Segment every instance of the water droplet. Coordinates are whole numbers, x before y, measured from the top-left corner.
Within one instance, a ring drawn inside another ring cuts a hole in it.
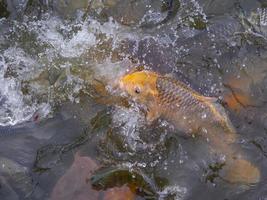
[[[207,118],[207,114],[205,113],[203,113],[201,117],[202,119],[206,119]]]

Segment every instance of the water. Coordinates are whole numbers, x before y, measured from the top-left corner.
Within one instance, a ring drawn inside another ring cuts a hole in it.
[[[131,199],[219,199],[267,199],[266,181],[267,129],[267,103],[266,4],[262,1],[250,1],[170,0],[154,1],[150,0],[138,1],[118,0],[90,1],[89,6],[87,1],[18,1],[0,2],[0,170],[0,199],[70,199],[75,196],[80,199],[115,199],[126,195]],[[134,102],[129,101],[113,87],[118,77],[137,66],[156,71],[183,81],[202,94],[219,97],[225,106],[232,122],[241,138],[239,143],[249,159],[261,169],[261,180],[258,184],[251,186],[229,184],[218,177],[218,172],[212,170],[209,166],[219,161],[211,153],[206,141],[197,138],[188,139],[167,122],[161,119],[150,125],[146,123],[144,113]],[[130,172],[114,175],[110,170],[108,178],[103,175],[103,182],[113,181],[108,190],[91,188],[90,174],[85,177],[80,175],[95,167],[122,168]],[[70,187],[72,177],[76,177],[77,188]],[[143,178],[128,178],[129,174]],[[61,195],[56,196],[54,191],[60,191]],[[152,186],[153,192],[145,190]],[[128,183],[127,187],[123,189],[122,184]]]

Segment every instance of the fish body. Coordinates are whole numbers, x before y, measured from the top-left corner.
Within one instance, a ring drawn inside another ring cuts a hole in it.
[[[198,93],[179,81],[173,80],[168,77],[158,77],[156,87],[158,91],[158,96],[157,100],[162,112],[162,116],[166,118],[179,128],[188,133],[192,133],[201,132],[205,134],[209,131],[213,131],[214,128],[221,129],[225,132],[234,135],[235,131],[224,110],[222,106],[217,103],[217,98],[205,97]]]
[[[223,154],[226,156],[225,163],[225,177],[228,182],[235,183],[243,183],[247,184],[256,183],[260,180],[260,172],[258,168],[244,158],[245,157],[240,149],[232,148],[237,136],[235,129],[231,123],[223,107],[218,103],[216,98],[204,96],[183,83],[170,77],[165,76],[149,71],[138,71],[124,75],[119,81],[120,88],[128,94],[131,98],[144,106],[146,111],[146,118],[148,122],[152,122],[159,117],[164,118],[173,124],[176,128],[189,135],[194,136],[200,135],[207,139],[215,153]],[[244,171],[239,169],[247,169]]]

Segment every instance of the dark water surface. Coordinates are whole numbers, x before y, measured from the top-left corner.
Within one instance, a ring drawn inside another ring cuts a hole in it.
[[[205,199],[238,200],[267,200],[267,98],[267,1],[263,0],[125,0],[66,0],[62,1],[20,0],[0,0],[0,200],[32,199],[37,200],[49,199],[54,200],[120,200],[129,199],[194,200]],[[160,120],[150,125],[146,123],[144,114],[137,105],[129,101],[112,89],[115,80],[127,71],[139,66],[156,71],[181,80],[204,95],[218,97],[225,108],[240,137],[237,143],[245,153],[246,157],[261,170],[261,181],[253,185],[231,184],[222,179],[219,161],[211,153],[206,141],[200,138],[186,138],[165,121]]]

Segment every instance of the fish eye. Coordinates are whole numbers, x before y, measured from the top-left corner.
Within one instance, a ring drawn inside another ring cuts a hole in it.
[[[141,89],[138,87],[135,88],[135,93],[138,94],[140,94],[141,93]]]

